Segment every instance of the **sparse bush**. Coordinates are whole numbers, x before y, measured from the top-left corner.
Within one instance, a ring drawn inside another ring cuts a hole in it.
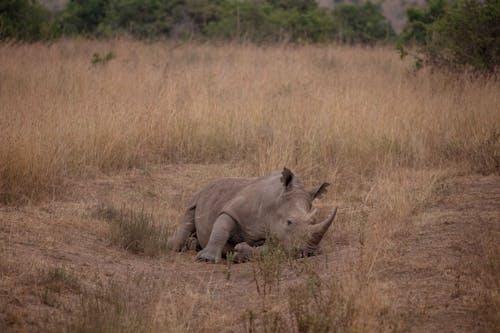
[[[273,237],[268,236],[261,252],[253,257],[251,261],[253,278],[260,301],[257,308],[247,308],[241,317],[245,331],[249,333],[256,332],[264,332],[268,333],[277,332],[287,332],[287,326],[286,319],[282,312],[278,311],[274,306],[279,298],[280,292],[280,285],[285,264],[291,258],[283,246]]]
[[[134,253],[141,253],[150,256],[157,256],[167,251],[167,242],[169,231],[167,227],[154,222],[152,214],[145,213],[144,210],[137,211],[130,209],[123,208],[118,211],[116,208],[104,205],[99,205],[96,210],[94,216],[107,220],[110,224],[110,235],[112,242]]]
[[[266,237],[266,242],[264,246],[264,249],[261,254],[252,259],[252,267],[254,280],[258,294],[260,295],[265,303],[265,298],[274,290],[279,291],[281,276],[283,269],[283,265],[289,257],[285,249],[276,238],[268,236],[270,237]]]
[[[298,332],[344,332],[355,331],[354,326],[354,322],[356,318],[356,311],[354,300],[345,290],[342,290],[342,284],[333,278],[326,284],[313,272],[309,272],[305,279],[305,282],[289,290],[288,301],[290,314],[293,321]]]

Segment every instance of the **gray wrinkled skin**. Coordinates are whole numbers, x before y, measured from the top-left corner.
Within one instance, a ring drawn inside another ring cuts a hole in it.
[[[286,168],[282,172],[278,172],[265,177],[255,178],[224,178],[210,183],[196,194],[188,207],[181,223],[173,235],[168,241],[168,247],[176,251],[180,251],[186,248],[193,248],[193,236],[195,234],[196,246],[203,249],[196,255],[198,260],[217,262],[230,251],[235,252],[237,261],[246,261],[263,249],[266,238],[271,236],[278,240],[286,249],[298,255],[309,255],[314,253],[321,239],[335,217],[336,208],[327,219],[319,223],[315,223],[315,211],[312,207],[312,201],[325,193],[328,183],[324,183],[317,188],[309,191],[304,189],[299,177]]]

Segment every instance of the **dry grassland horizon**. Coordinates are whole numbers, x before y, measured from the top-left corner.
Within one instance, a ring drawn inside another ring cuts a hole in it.
[[[426,72],[412,73],[410,64],[401,60],[393,49],[334,46],[294,46],[213,45],[154,43],[150,44],[126,40],[105,41],[65,40],[49,45],[41,44],[19,45],[1,44],[0,49],[1,86],[0,91],[0,202],[19,202],[51,196],[59,192],[66,178],[92,177],[99,173],[159,163],[238,163],[246,165],[249,174],[262,175],[285,166],[298,169],[305,177],[334,177],[340,173],[346,177],[371,176],[399,167],[420,169],[457,167],[461,170],[487,173],[498,172],[499,148],[500,99],[498,82]],[[92,64],[93,53],[104,55],[111,51],[116,57],[107,62]]]

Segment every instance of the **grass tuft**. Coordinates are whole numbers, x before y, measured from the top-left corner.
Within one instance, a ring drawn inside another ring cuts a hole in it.
[[[110,237],[113,243],[133,253],[155,257],[167,252],[167,241],[170,231],[167,226],[154,222],[152,214],[147,214],[143,209],[139,211],[124,208],[118,209],[112,206],[104,205],[99,205],[96,209],[93,215],[109,222],[110,226]]]

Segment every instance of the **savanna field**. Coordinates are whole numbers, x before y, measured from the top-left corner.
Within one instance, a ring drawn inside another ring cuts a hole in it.
[[[500,329],[500,208],[500,81],[468,74],[446,74],[423,69],[416,72],[410,59],[402,60],[391,47],[353,47],[333,45],[258,46],[234,43],[210,44],[164,42],[146,43],[122,39],[101,42],[75,39],[45,44],[0,44],[0,331],[160,332],[267,332],[494,331]],[[263,176],[287,166],[301,176],[308,188],[326,181],[332,184],[327,195],[315,203],[324,217],[333,206],[340,207],[335,223],[322,242],[322,254],[294,261],[277,250],[253,262],[243,264],[194,262],[195,252],[171,253],[165,247],[166,239],[180,219],[193,193],[212,179],[229,176]]]

